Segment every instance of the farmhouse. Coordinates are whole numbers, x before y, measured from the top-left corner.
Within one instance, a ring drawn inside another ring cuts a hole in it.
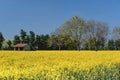
[[[15,51],[18,50],[30,50],[30,46],[28,44],[24,44],[20,43],[21,44],[17,44],[13,46]]]

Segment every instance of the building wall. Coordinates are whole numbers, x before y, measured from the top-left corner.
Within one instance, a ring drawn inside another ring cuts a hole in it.
[[[29,47],[28,45],[24,47],[23,50],[30,50],[30,45]]]

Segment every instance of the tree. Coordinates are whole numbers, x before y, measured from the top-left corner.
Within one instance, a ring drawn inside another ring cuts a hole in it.
[[[2,44],[5,39],[4,38],[1,32],[0,33],[0,50],[2,48]]]
[[[41,46],[40,37],[39,35],[36,35],[36,41],[35,41],[37,49],[40,50]]]
[[[120,50],[120,39],[116,39],[118,40],[115,40],[115,48],[116,50]]]
[[[88,42],[87,40],[88,46],[88,48],[91,49],[91,47],[94,47],[95,50],[101,49],[102,46],[103,48],[106,41],[108,33],[109,28],[108,27],[107,23],[95,21],[94,20],[90,20],[88,21],[87,22],[87,32],[86,30],[87,34],[86,32],[87,36],[88,40],[87,38]],[[92,41],[94,43],[91,43],[91,39]]]
[[[55,35],[51,35],[48,41],[49,45],[49,47],[52,47],[53,49],[57,49],[57,47],[58,47],[56,43],[57,43],[57,37]]]
[[[69,35],[64,35],[63,42],[62,40],[63,45],[62,43],[62,49],[64,50],[68,49],[66,50],[75,50],[76,48],[75,43],[72,43],[74,42],[70,39]]]
[[[8,50],[11,50],[12,49],[11,44],[12,46],[12,43],[9,39],[7,42],[8,46]]]
[[[29,43],[31,50],[35,50],[35,33],[32,31],[28,32],[30,33],[29,38]]]
[[[118,26],[119,27],[114,27],[112,33],[112,39],[115,40],[120,39],[120,27]]]
[[[8,50],[8,45],[6,40],[4,40],[2,44],[2,45],[1,49],[4,50]]]
[[[62,47],[64,42],[65,36],[63,35],[57,34],[59,35],[52,35],[49,40],[50,42],[50,44],[49,45],[54,47],[54,49],[57,49],[58,47],[58,50],[61,50]]]
[[[27,43],[26,38],[27,38],[27,34],[26,33],[22,28],[20,32],[21,43]]]
[[[30,44],[30,40],[29,35],[27,35],[25,41],[25,43]]]
[[[36,48],[36,49],[41,50],[45,50],[49,49],[48,44],[49,35],[45,35],[41,34],[43,35],[36,35],[36,40],[35,38],[36,42],[35,40]]]
[[[106,41],[105,43],[105,38],[100,38],[102,39],[99,39],[97,43],[98,45],[98,49],[101,50],[105,50],[105,45]]]
[[[40,35],[40,47],[41,45],[40,49],[44,50],[49,49],[48,44],[49,35],[45,34],[47,35]]]
[[[81,18],[78,17],[78,16],[74,16],[76,17],[73,17],[69,20],[64,23],[58,30],[59,31],[55,31],[60,33],[57,34],[62,35],[67,35],[71,38],[69,38],[75,45],[77,50],[80,50],[82,48],[82,44],[84,36],[85,31],[84,33],[85,27],[85,21]]]
[[[114,40],[109,40],[108,43],[108,49],[111,50],[115,50],[115,44]]]
[[[87,42],[85,44],[86,47],[84,48],[90,50],[95,50],[96,42],[96,38],[94,37],[90,37],[92,38],[88,38]]]
[[[15,45],[19,43],[21,43],[20,37],[17,35],[14,36],[13,44]]]

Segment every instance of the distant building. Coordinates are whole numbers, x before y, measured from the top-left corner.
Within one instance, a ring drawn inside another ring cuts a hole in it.
[[[20,43],[21,44],[17,44],[13,46],[15,51],[24,50],[30,50],[30,46],[28,44],[24,44]]]

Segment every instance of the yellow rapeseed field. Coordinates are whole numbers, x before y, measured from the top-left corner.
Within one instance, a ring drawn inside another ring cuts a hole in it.
[[[18,80],[28,80],[32,79],[37,80],[98,80],[100,75],[103,76],[104,74],[103,80],[109,79],[113,78],[115,80],[119,80],[120,78],[120,66],[118,66],[116,67],[115,65],[120,63],[120,51],[80,51],[0,51],[0,80],[5,79]]]

